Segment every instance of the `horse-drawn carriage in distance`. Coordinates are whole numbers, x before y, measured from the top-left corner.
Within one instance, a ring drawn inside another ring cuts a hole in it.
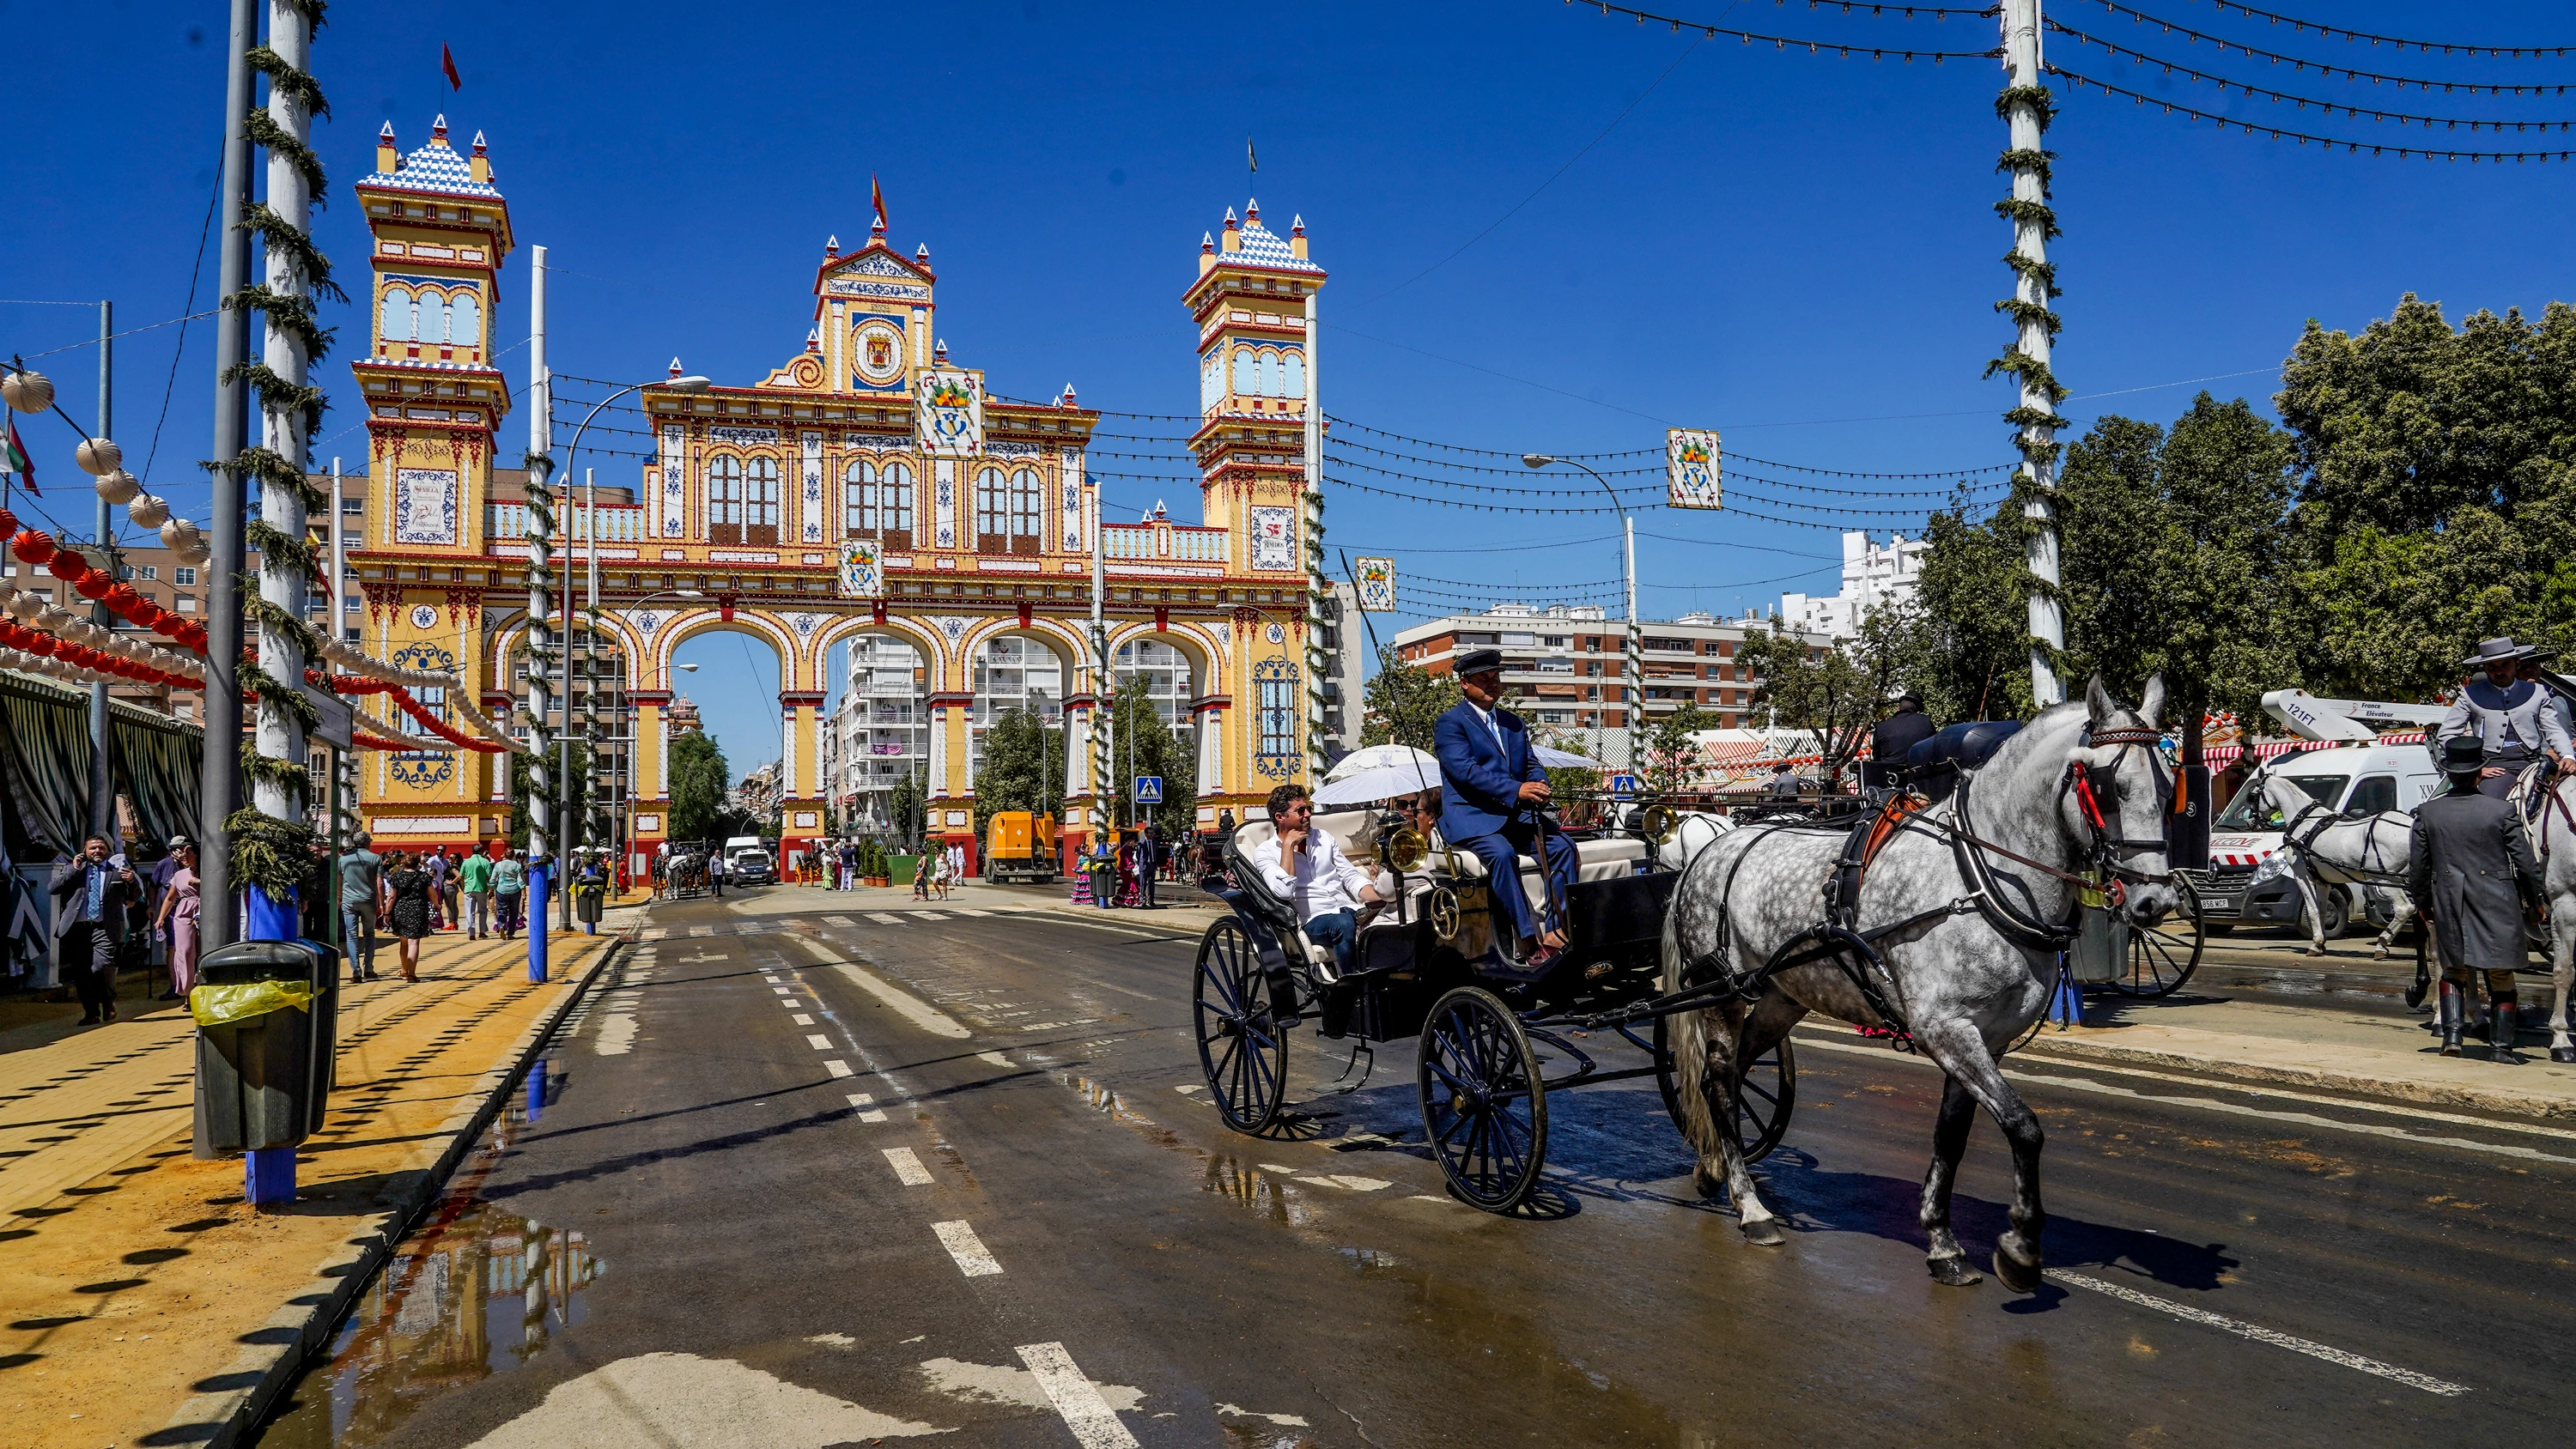
[[[1331,950],[1306,938],[1292,904],[1272,894],[1251,856],[1278,847],[1271,821],[1246,821],[1223,846],[1226,868],[1201,882],[1233,910],[1206,931],[1196,960],[1194,1010],[1201,1061],[1214,1102],[1230,1128],[1255,1135],[1273,1128],[1287,1106],[1290,1031],[1311,1016],[1323,1039],[1352,1042],[1354,1059],[1374,1043],[1418,1041],[1417,1081],[1426,1138],[1456,1194],[1473,1205],[1500,1212],[1518,1205],[1537,1181],[1547,1149],[1547,1093],[1568,1087],[1653,1076],[1671,1109],[1674,1090],[1662,1016],[1683,1008],[1657,991],[1662,924],[1679,871],[1656,848],[1680,836],[1680,817],[1659,807],[1630,812],[1628,826],[1574,835],[1578,865],[1567,912],[1569,943],[1543,966],[1522,961],[1497,923],[1483,861],[1411,826],[1399,813],[1360,807],[1316,814],[1311,828],[1331,834],[1347,859],[1373,866],[1386,901],[1360,924],[1346,975]],[[1794,1100],[1794,1063],[1785,1041],[1751,1073],[1742,1090],[1742,1131],[1756,1156],[1777,1142]],[[1612,1032],[1649,1058],[1641,1067],[1604,1067],[1574,1034]],[[1550,885],[1527,856],[1518,861],[1529,900],[1545,901]]]
[[[693,899],[709,890],[709,862],[715,847],[710,841],[673,842],[664,863],[666,894],[675,899]]]
[[[1750,1243],[1786,1241],[1746,1168],[1781,1140],[1796,1102],[1790,1029],[1811,1011],[1873,1032],[1939,1066],[1946,1081],[1921,1210],[1933,1276],[1955,1286],[1979,1281],[1949,1225],[1949,1197],[1971,1112],[1990,1113],[2013,1147],[2015,1191],[1993,1264],[2009,1287],[2030,1292],[2040,1282],[2039,1126],[1996,1063],[2036,1026],[2065,983],[2068,957],[2094,916],[2138,932],[2190,908],[2189,885],[2169,867],[2165,836],[2176,785],[2156,718],[2164,691],[2153,680],[2135,709],[2116,703],[2096,680],[2085,701],[1953,736],[1913,781],[1862,800],[1848,818],[1768,822],[1690,834],[1696,819],[1657,806],[1581,839],[1565,922],[1571,942],[1552,957],[1518,958],[1474,856],[1374,809],[1315,814],[1349,860],[1374,864],[1383,903],[1359,926],[1347,969],[1306,936],[1292,904],[1269,891],[1254,856],[1279,847],[1270,821],[1248,821],[1225,844],[1226,869],[1201,883],[1231,908],[1203,936],[1193,973],[1194,1031],[1212,1100],[1234,1130],[1269,1132],[1289,1105],[1289,1033],[1311,1015],[1324,1038],[1367,1045],[1413,1038],[1424,1140],[1457,1197],[1493,1212],[1525,1201],[1545,1163],[1550,1091],[1650,1075],[1697,1160],[1696,1183],[1732,1201]],[[1593,1056],[1614,1035],[1644,1055],[1643,1066],[1608,1066]],[[1534,905],[1552,887],[1526,855],[1516,863]]]

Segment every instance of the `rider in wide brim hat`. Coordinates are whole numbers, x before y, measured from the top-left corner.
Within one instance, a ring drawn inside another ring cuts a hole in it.
[[[2545,654],[2535,645],[2518,644],[2511,636],[2482,639],[2474,653],[2460,662],[2464,668],[2486,668],[2499,664],[2554,656]]]

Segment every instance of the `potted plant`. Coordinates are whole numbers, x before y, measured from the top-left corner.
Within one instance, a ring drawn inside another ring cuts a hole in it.
[[[862,843],[860,850],[860,869],[863,884],[882,887],[891,884],[887,854],[882,841],[870,840]]]

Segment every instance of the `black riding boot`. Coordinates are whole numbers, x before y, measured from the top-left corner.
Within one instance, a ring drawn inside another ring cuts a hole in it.
[[[2455,1057],[2462,1055],[2463,1015],[2463,997],[2460,986],[2445,979],[2438,984],[2438,1014],[2440,1037],[2440,1056]]]
[[[2489,1035],[2492,1062],[2504,1065],[2520,1065],[2525,1060],[2514,1050],[2519,1032],[2518,999],[2516,993],[2508,992],[2493,996],[2489,1025]]]

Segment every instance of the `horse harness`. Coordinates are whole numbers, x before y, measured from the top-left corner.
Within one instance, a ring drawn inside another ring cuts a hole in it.
[[[2074,926],[2043,921],[2011,904],[1998,888],[1989,856],[1997,856],[2087,891],[2105,883],[2116,898],[2123,882],[2159,879],[2120,858],[2126,852],[2167,849],[2164,839],[2132,840],[2112,832],[2120,805],[2116,782],[2118,754],[2097,784],[2089,765],[2071,761],[2059,785],[2059,801],[2072,792],[2090,834],[2085,872],[2069,871],[2022,855],[1973,834],[1969,814],[1973,771],[1961,771],[1949,821],[1928,814],[1923,796],[1900,791],[1851,829],[1824,889],[1826,919],[1782,945],[1759,970],[1737,977],[1731,965],[1732,923],[1727,905],[1735,876],[1762,837],[1738,851],[1719,894],[1719,921],[1712,946],[1684,966],[1678,986],[1712,989],[1723,999],[1753,1001],[1774,974],[1825,959],[1838,964],[1900,1050],[1912,1050],[1912,1033],[1894,1003],[1895,983],[1875,947],[1888,937],[1949,916],[1977,912],[2003,938],[2030,951],[2062,953],[2078,934]],[[1898,834],[1917,829],[1949,837],[1956,866],[1970,891],[1964,896],[1867,931],[1858,930],[1858,907],[1867,868]],[[2152,751],[2162,738],[2156,730],[2141,727],[2088,733],[2084,746],[2146,747]],[[1766,828],[1763,835],[1801,827],[1785,823]],[[2161,767],[2154,770],[2161,789],[2169,783]]]

